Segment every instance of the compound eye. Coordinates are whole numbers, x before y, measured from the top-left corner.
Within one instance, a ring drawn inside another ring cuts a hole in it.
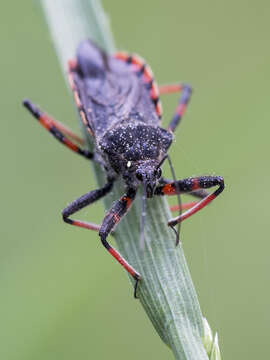
[[[162,172],[161,168],[159,168],[155,171],[155,175],[158,177],[156,178],[160,178],[162,174]]]
[[[141,172],[139,171],[137,171],[136,174],[136,176],[139,181],[143,181],[143,177]]]

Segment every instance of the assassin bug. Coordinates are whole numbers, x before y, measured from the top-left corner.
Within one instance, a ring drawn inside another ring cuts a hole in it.
[[[155,82],[150,68],[140,57],[122,52],[118,52],[112,56],[107,54],[88,39],[80,43],[75,60],[69,61],[68,66],[68,78],[82,121],[88,132],[93,138],[95,147],[93,152],[83,149],[83,140],[38,108],[28,100],[24,100],[23,104],[52,135],[70,149],[87,159],[98,162],[105,170],[107,175],[107,182],[102,188],[88,192],[72,202],[62,212],[63,220],[69,224],[92,230],[98,231],[102,243],[108,251],[127,271],[135,280],[135,298],[137,285],[141,277],[139,273],[107,242],[107,237],[127,212],[135,198],[138,187],[143,184],[145,196],[149,198],[154,196],[177,195],[188,192],[202,200],[183,205],[179,207],[188,210],[169,221],[168,225],[172,228],[204,207],[217,197],[224,190],[224,182],[221,176],[204,176],[187,178],[182,180],[167,180],[162,177],[161,165],[167,157],[167,153],[173,139],[173,134],[179,124],[188,104],[192,91],[189,85],[185,84],[169,85],[158,88]],[[127,191],[119,200],[115,202],[105,216],[101,225],[69,218],[76,212],[100,199],[110,192],[117,177],[123,177]],[[167,94],[177,92],[181,93],[176,111],[166,131],[160,127],[161,123],[162,111],[159,94]],[[205,190],[214,186],[219,186],[211,195]],[[172,210],[180,210],[178,205]]]

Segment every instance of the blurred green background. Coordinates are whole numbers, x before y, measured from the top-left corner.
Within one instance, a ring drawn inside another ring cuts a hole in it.
[[[212,205],[186,222],[182,228],[182,238],[187,258],[203,312],[213,329],[218,331],[223,359],[242,359],[267,358],[270,326],[269,253],[269,133],[270,23],[270,1],[153,1],[102,1],[110,17],[115,39],[119,48],[139,53],[150,63],[159,83],[182,81],[190,82],[195,90],[187,115],[178,131],[171,153],[178,178],[206,174],[223,175],[227,186],[225,192]],[[1,71],[1,213],[0,286],[1,290],[0,311],[0,358],[12,360],[26,359],[53,360],[81,358],[116,359],[173,359],[172,355],[156,334],[138,302],[133,300],[131,288],[125,273],[116,262],[107,255],[96,234],[68,226],[62,222],[60,212],[71,200],[95,187],[94,178],[87,163],[61,146],[49,136],[21,106],[21,100],[28,96],[57,118],[78,131],[76,113],[61,73],[38,1],[25,0],[0,3]],[[102,203],[88,210],[80,217],[99,222],[103,215]],[[177,95],[163,100],[165,112],[164,123],[168,122],[177,102]]]

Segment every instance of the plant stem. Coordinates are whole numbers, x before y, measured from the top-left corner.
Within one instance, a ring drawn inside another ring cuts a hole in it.
[[[119,225],[115,232],[115,240],[118,248],[127,261],[143,276],[139,284],[138,291],[139,300],[163,341],[172,349],[176,359],[199,360],[207,360],[208,356],[202,343],[203,331],[202,314],[186,262],[181,244],[176,249],[175,244],[175,235],[167,225],[168,220],[171,216],[166,199],[159,197],[147,200],[147,212],[145,232],[145,249],[141,250],[139,244],[139,235],[141,206],[140,195],[128,214]],[[105,14],[98,0],[42,0],[42,4],[62,70],[65,71],[67,60],[74,57],[78,43],[85,38],[90,38],[94,40],[108,52],[114,51],[114,45]],[[124,194],[123,184],[119,180],[115,186],[112,194],[104,200],[106,208],[110,207],[113,200]],[[104,182],[104,173],[98,166],[94,165],[98,186],[102,186]],[[85,132],[83,133],[90,147],[92,145]],[[109,261],[109,257],[105,260]]]

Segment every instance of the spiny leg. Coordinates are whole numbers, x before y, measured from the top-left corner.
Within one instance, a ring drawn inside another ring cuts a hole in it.
[[[126,270],[134,279],[135,281],[134,293],[134,297],[137,298],[136,292],[137,292],[138,281],[139,281],[141,277],[139,273],[122,257],[120,253],[115,250],[106,240],[108,236],[118,223],[121,219],[127,212],[131,205],[136,195],[136,193],[133,189],[129,189],[127,193],[114,203],[112,207],[108,212],[105,217],[101,226],[99,233],[101,241],[104,246],[108,251]]]
[[[165,185],[158,186],[155,191],[155,195],[175,195],[178,193],[187,193],[192,192],[196,190],[206,189],[210,188],[214,186],[218,186],[218,189],[213,192],[214,193],[209,194],[191,208],[179,216],[169,221],[168,225],[172,227],[178,223],[183,221],[194,214],[200,210],[216,198],[224,189],[224,181],[222,177],[218,176],[203,176],[199,177],[196,177],[180,180],[176,182],[171,182]]]
[[[179,124],[185,112],[191,96],[192,92],[192,88],[187,84],[173,84],[171,85],[164,85],[159,87],[159,93],[162,94],[168,94],[177,92],[181,92],[181,94],[176,111],[168,127],[168,131],[174,132]]]
[[[87,150],[83,149],[67,138],[66,135],[79,143],[83,144],[83,140],[80,138],[70,130],[63,125],[59,123],[36,107],[32,102],[27,99],[23,101],[23,104],[30,112],[40,123],[43,127],[51,133],[56,139],[62,143],[67,147],[76,153],[77,153],[88,159],[93,159],[94,154]]]
[[[70,219],[70,216],[80,210],[89,205],[90,205],[103,197],[108,193],[109,193],[112,188],[113,184],[113,180],[109,180],[105,186],[99,189],[91,191],[83,195],[77,199],[75,200],[65,208],[62,212],[63,219],[66,223],[80,227],[92,230],[99,231],[100,229],[100,225],[98,225],[91,223],[83,221]]]

